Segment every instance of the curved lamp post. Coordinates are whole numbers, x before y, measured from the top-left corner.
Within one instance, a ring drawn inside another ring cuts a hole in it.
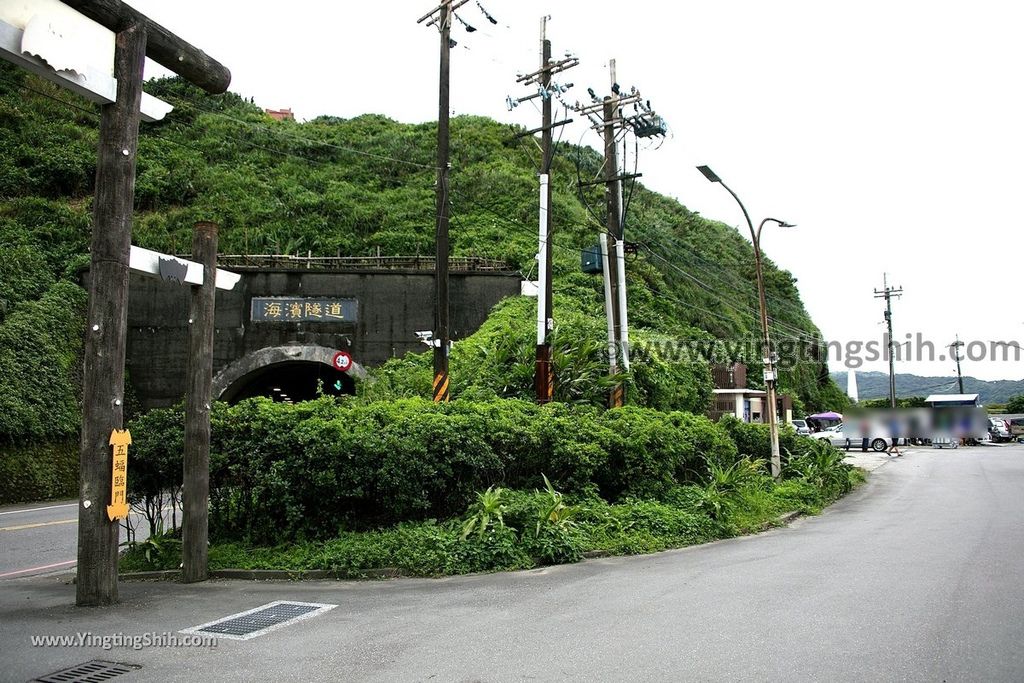
[[[739,204],[749,229],[755,254],[756,278],[759,301],[759,310],[764,352],[764,378],[766,387],[771,445],[771,473],[774,478],[781,476],[781,464],[776,396],[777,378],[775,368],[775,357],[772,351],[770,341],[760,243],[761,232],[766,223],[772,222],[782,227],[794,227],[793,224],[774,218],[764,218],[756,230],[744,205],[734,191],[729,188],[707,165],[697,167],[709,182],[721,184]]]

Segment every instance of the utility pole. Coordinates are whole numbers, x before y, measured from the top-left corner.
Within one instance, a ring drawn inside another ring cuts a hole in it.
[[[439,100],[438,111],[436,201],[435,260],[435,301],[433,343],[433,401],[446,402],[450,399],[449,384],[449,355],[450,351],[449,312],[449,177],[450,169],[449,154],[450,132],[450,74],[451,26],[454,10],[468,0],[443,0],[440,5],[419,19],[418,24],[430,19],[426,26],[437,24],[440,36]]]
[[[553,329],[552,290],[552,253],[551,186],[550,175],[553,156],[552,129],[572,122],[571,118],[556,123],[552,123],[552,99],[572,86],[571,82],[565,86],[553,85],[552,76],[579,64],[578,59],[570,55],[556,62],[552,62],[551,43],[547,38],[546,27],[549,16],[541,18],[541,61],[539,69],[532,73],[518,76],[516,82],[524,85],[537,84],[537,92],[514,100],[509,96],[506,101],[510,110],[523,102],[539,97],[542,102],[542,127],[521,133],[517,138],[541,132],[542,159],[539,171],[540,189],[539,237],[538,244],[538,271],[539,275],[535,372],[535,389],[537,402],[543,404],[551,401],[553,396],[554,378],[551,365],[552,353],[550,334]]]
[[[958,334],[956,336],[956,341],[951,346],[956,363],[958,381],[959,393],[964,395],[964,388],[961,367],[961,357],[959,352],[960,348],[964,347],[965,343],[960,340]]]
[[[625,312],[621,304],[625,294],[623,282],[619,279],[617,269],[619,259],[623,257],[620,180],[618,176],[618,166],[616,134],[616,120],[618,116],[617,100],[607,95],[603,100],[603,118],[606,221],[606,230],[610,240],[608,244],[608,260],[604,267],[609,274],[613,329],[616,346],[624,370],[628,371],[629,367],[626,349],[623,343],[623,324]],[[611,407],[621,407],[625,399],[624,387],[619,383],[613,388],[610,401]],[[614,82],[614,60],[611,65],[612,81]]]
[[[894,366],[895,354],[895,343],[893,337],[891,301],[893,297],[902,297],[903,287],[897,288],[889,286],[887,282],[887,274],[883,274],[883,290],[874,289],[874,298],[884,298],[886,304],[886,308],[884,314],[884,318],[887,325],[889,366],[889,386],[890,404],[891,408],[896,408],[896,396]]]
[[[624,219],[622,201],[622,184],[623,180],[639,178],[642,174],[619,174],[617,148],[618,133],[628,129],[639,138],[660,136],[666,133],[665,122],[643,100],[636,87],[624,94],[617,81],[615,59],[609,61],[612,95],[600,98],[589,88],[592,103],[587,105],[576,104],[574,109],[590,119],[595,130],[602,134],[604,145],[604,177],[598,182],[605,185],[606,233],[601,236],[602,259],[605,278],[606,311],[609,333],[609,372],[614,376],[618,371],[618,360],[621,359],[621,367],[628,372],[630,368],[625,266]],[[617,384],[611,392],[609,405],[614,408],[623,405],[625,397],[623,385]],[[635,114],[627,117],[623,115],[623,106],[633,104]]]

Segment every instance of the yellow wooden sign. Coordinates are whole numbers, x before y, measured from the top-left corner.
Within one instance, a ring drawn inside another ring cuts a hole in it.
[[[126,497],[128,446],[131,442],[131,436],[128,430],[116,430],[112,431],[109,443],[113,448],[112,473],[111,504],[106,507],[109,520],[123,519],[127,517],[129,509]]]

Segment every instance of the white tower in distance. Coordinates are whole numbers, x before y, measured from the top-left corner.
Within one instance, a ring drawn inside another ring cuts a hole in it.
[[[855,403],[859,401],[856,375],[856,371],[849,368],[848,372],[847,393],[850,399]]]

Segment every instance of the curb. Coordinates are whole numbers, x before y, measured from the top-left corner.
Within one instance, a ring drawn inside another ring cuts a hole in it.
[[[159,581],[175,580],[180,578],[181,574],[180,570],[157,570],[153,571],[143,571],[119,573],[118,580]]]
[[[780,524],[784,525],[789,523],[795,519],[801,516],[801,512],[797,511],[792,511],[783,514],[776,518],[776,522]]]
[[[247,569],[226,569],[209,571],[209,578],[214,579],[243,580],[257,581],[284,580],[292,581],[333,579],[339,580],[380,579],[401,578],[405,576],[399,568],[376,568],[366,570],[355,576],[344,571],[324,570],[269,570]],[[158,570],[154,571],[127,572],[119,574],[119,580],[138,581],[178,581],[181,577],[181,570]]]

